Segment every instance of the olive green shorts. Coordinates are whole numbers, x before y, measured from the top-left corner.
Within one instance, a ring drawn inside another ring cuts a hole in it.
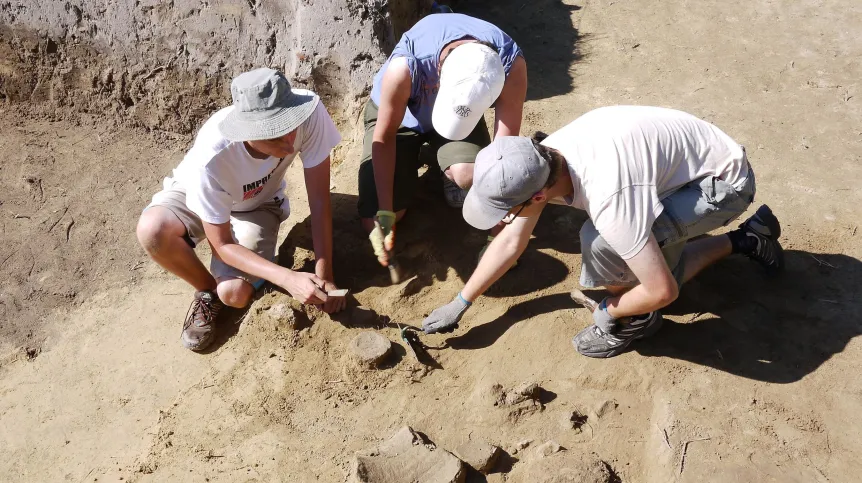
[[[419,177],[418,170],[424,164],[420,159],[420,150],[426,143],[436,155],[440,172],[444,171],[453,165],[463,163],[473,163],[480,150],[489,145],[491,141],[485,121],[483,116],[474,129],[463,141],[452,141],[444,138],[435,132],[420,133],[401,126],[396,135],[396,161],[393,186],[393,207],[396,212],[410,207],[419,186]],[[369,99],[364,110],[364,126],[365,132],[362,159],[359,171],[358,185],[359,195],[358,207],[360,218],[373,218],[378,210],[377,194],[372,161],[372,147],[374,131],[377,123],[378,107]]]

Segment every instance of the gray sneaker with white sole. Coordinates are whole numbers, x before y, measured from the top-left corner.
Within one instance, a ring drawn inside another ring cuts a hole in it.
[[[659,330],[663,322],[662,315],[658,310],[645,315],[630,317],[627,323],[620,321],[612,333],[607,333],[597,326],[593,324],[583,330],[572,339],[573,345],[579,353],[587,357],[600,358],[606,358],[613,357],[625,351],[632,342],[652,335]]]

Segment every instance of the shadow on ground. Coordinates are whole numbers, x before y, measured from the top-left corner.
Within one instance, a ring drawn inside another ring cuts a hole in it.
[[[493,23],[513,38],[523,51],[528,67],[529,86],[527,96],[528,100],[543,99],[570,93],[573,87],[574,78],[571,70],[573,65],[583,58],[579,48],[580,36],[572,21],[572,13],[583,8],[560,0],[462,0],[454,2],[448,2],[456,12],[473,16]]]
[[[706,270],[684,287],[678,300],[662,312],[666,315],[686,316],[690,322],[680,323],[665,319],[664,326],[656,336],[633,344],[632,349],[645,356],[674,358],[710,367],[749,379],[775,383],[793,383],[812,373],[835,354],[842,352],[849,342],[862,333],[862,299],[857,295],[862,282],[862,261],[840,254],[814,254],[803,251],[791,250],[786,252],[787,272],[776,277],[770,277],[754,263],[742,257],[731,257]],[[545,313],[576,307],[567,294],[553,294],[539,297],[516,304],[495,320],[472,328],[462,335],[447,340],[452,349],[484,349],[494,343],[513,325]],[[572,357],[581,357],[572,350]]]
[[[778,278],[769,277],[746,259],[735,257],[722,262],[702,273],[685,287],[679,300],[664,311],[670,315],[692,314],[688,323],[676,323],[668,320],[655,339],[643,341],[634,348],[642,355],[669,357],[699,364],[751,379],[775,383],[793,383],[812,373],[835,354],[842,352],[851,340],[862,333],[862,300],[858,295],[862,280],[862,262],[842,254],[814,254],[803,251],[786,251],[787,272]]]
[[[450,267],[463,284],[476,267],[478,253],[486,242],[487,232],[481,232],[468,225],[463,219],[460,210],[448,207],[443,200],[442,188],[438,178],[426,175],[422,180],[420,192],[414,205],[398,226],[395,254],[407,277],[416,276],[416,280],[409,285],[411,295],[439,280],[448,280]],[[519,265],[502,278],[487,295],[493,297],[503,297],[523,295],[547,288],[565,279],[569,271],[564,263],[539,250],[552,249],[567,253],[579,253],[578,233],[580,221],[564,214],[574,212],[569,208],[555,206],[545,211],[536,230],[536,237],[521,258]],[[388,286],[390,282],[388,270],[377,263],[366,235],[360,227],[356,210],[357,196],[333,192],[334,268],[338,286],[357,292],[372,286]],[[309,271],[313,270],[313,249],[310,218],[294,225],[278,251],[279,264],[290,268]]]

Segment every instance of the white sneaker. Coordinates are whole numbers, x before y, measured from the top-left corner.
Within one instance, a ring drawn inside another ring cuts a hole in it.
[[[468,190],[462,189],[454,182],[444,175],[442,178],[443,184],[444,196],[448,205],[453,208],[460,208],[463,206]]]

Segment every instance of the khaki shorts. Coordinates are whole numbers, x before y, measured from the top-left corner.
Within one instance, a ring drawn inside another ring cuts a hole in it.
[[[289,203],[287,199],[275,198],[248,212],[232,212],[230,222],[233,238],[239,244],[268,260],[274,260],[279,226],[289,215]],[[186,206],[186,191],[175,182],[171,186],[157,193],[144,211],[154,206],[164,207],[171,211],[186,227],[186,241],[193,248],[199,243],[206,239],[202,220]],[[218,282],[230,279],[243,279],[254,286],[262,280],[226,264],[213,252],[209,270]]]

